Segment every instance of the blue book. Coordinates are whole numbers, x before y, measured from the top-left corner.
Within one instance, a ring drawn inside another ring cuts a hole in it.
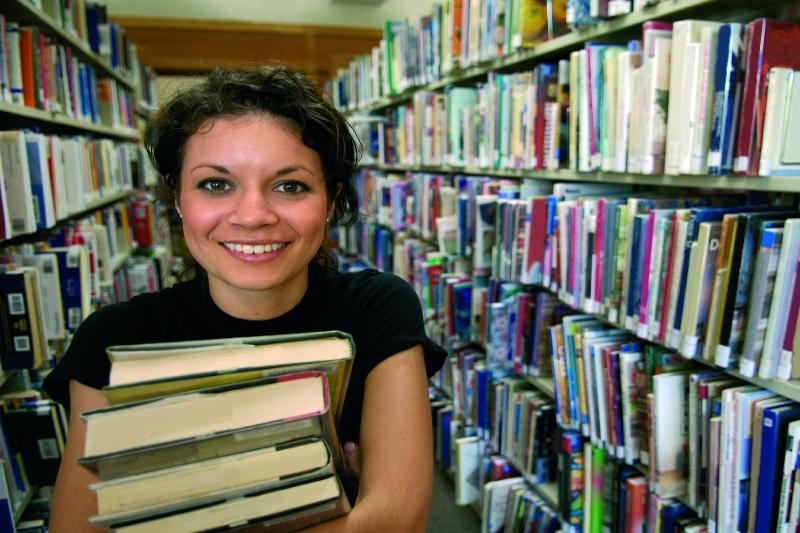
[[[56,220],[50,184],[49,168],[44,167],[40,151],[41,147],[39,134],[31,133],[25,135],[25,139],[33,201],[37,229],[46,229],[56,225]]]
[[[3,370],[34,368],[36,359],[35,355],[35,332],[32,327],[31,317],[35,310],[32,306],[26,287],[25,272],[17,269],[17,271],[0,271],[0,326],[4,334],[0,338],[0,359]]]
[[[452,408],[446,408],[441,410],[441,424],[440,428],[441,438],[439,444],[439,448],[442,468],[449,469],[451,462],[451,431],[450,431],[452,416]]]
[[[87,66],[83,64],[78,64],[78,82],[80,94],[80,102],[79,119],[86,119],[91,117],[91,112],[90,108],[88,84],[87,71]]]
[[[120,53],[118,45],[118,39],[119,29],[118,25],[114,23],[109,23],[110,43],[110,63],[111,67],[115,69],[119,66],[120,62]]]
[[[632,221],[631,259],[630,266],[631,270],[629,274],[626,308],[626,317],[630,316],[634,316],[638,317],[639,312],[641,281],[641,271],[643,267],[644,259],[644,248],[641,246],[646,235],[646,218],[635,215]]]
[[[96,4],[86,3],[85,8],[88,44],[94,53],[99,54],[100,50],[100,39],[98,26],[99,24],[99,11],[100,7]]]
[[[67,329],[72,333],[76,331],[79,325],[88,314],[90,301],[89,296],[88,263],[85,249],[78,245],[64,247],[52,247],[48,251],[56,254],[58,262],[62,295],[63,310]]]
[[[696,242],[700,224],[704,222],[721,221],[725,214],[735,212],[742,212],[752,210],[752,208],[742,207],[698,207],[692,209],[688,220],[686,240],[684,248],[684,259],[679,280],[679,291],[676,303],[676,308],[675,319],[673,325],[674,329],[680,330],[685,298],[685,289],[687,282],[692,243]]]
[[[94,68],[87,66],[86,70],[87,80],[87,86],[90,118],[93,123],[100,123],[98,102],[97,101],[97,78]]]
[[[775,406],[765,409],[762,426],[759,480],[751,480],[752,483],[758,483],[757,500],[755,520],[755,533],[765,533],[775,531],[777,523],[777,507],[776,502],[779,495],[788,425],[791,421],[800,419],[800,404]]]
[[[712,175],[731,174],[733,161],[733,144],[735,140],[735,128],[738,121],[739,98],[741,89],[740,76],[740,60],[743,41],[742,37],[744,25],[740,23],[727,23],[720,26],[717,49],[717,56],[714,73],[714,89],[711,133],[708,157],[708,173]]]
[[[696,517],[695,512],[687,505],[681,502],[674,501],[676,502],[667,502],[662,508],[660,513],[661,523],[661,527],[660,531],[665,532],[681,531],[683,529],[679,526],[678,521],[684,518],[691,517]]]

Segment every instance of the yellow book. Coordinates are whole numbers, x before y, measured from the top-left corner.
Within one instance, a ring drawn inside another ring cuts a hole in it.
[[[200,389],[237,383],[285,373],[317,369],[326,372],[329,385],[332,411],[336,417],[340,415],[354,355],[354,344],[350,335],[337,331],[305,333],[224,339],[115,346],[108,347],[107,352],[111,365],[109,384],[102,390],[111,405],[115,405]]]

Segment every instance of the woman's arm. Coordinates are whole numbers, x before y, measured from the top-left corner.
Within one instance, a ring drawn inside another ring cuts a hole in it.
[[[70,380],[70,416],[67,442],[54,488],[49,529],[53,533],[73,533],[105,531],[89,524],[88,518],[97,513],[97,504],[95,494],[87,487],[100,479],[77,463],[77,459],[83,455],[86,430],[86,423],[79,417],[82,411],[108,406],[107,402],[101,391]]]
[[[400,532],[425,531],[431,499],[433,478],[432,433],[426,374],[422,350],[419,345],[387,358],[368,374],[365,386],[360,437],[361,474],[358,498],[355,507],[347,516],[308,529],[314,532],[340,531],[357,532],[363,531]]]

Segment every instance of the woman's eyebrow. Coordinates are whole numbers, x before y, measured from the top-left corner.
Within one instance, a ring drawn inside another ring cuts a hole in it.
[[[298,170],[303,170],[316,177],[318,175],[314,171],[307,167],[299,164],[297,165],[292,165],[285,167],[281,169],[274,174],[277,176],[282,176],[293,173]]]
[[[190,170],[194,171],[200,168],[210,168],[220,173],[225,174],[230,174],[230,171],[225,167],[213,164],[207,163],[202,163],[197,165]]]

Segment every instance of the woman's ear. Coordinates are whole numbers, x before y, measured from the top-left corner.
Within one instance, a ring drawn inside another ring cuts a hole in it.
[[[333,199],[329,204],[326,217],[326,221],[329,222],[333,217],[335,211],[336,201],[338,197],[341,192],[343,187],[341,183],[337,183],[336,188],[336,192]]]

